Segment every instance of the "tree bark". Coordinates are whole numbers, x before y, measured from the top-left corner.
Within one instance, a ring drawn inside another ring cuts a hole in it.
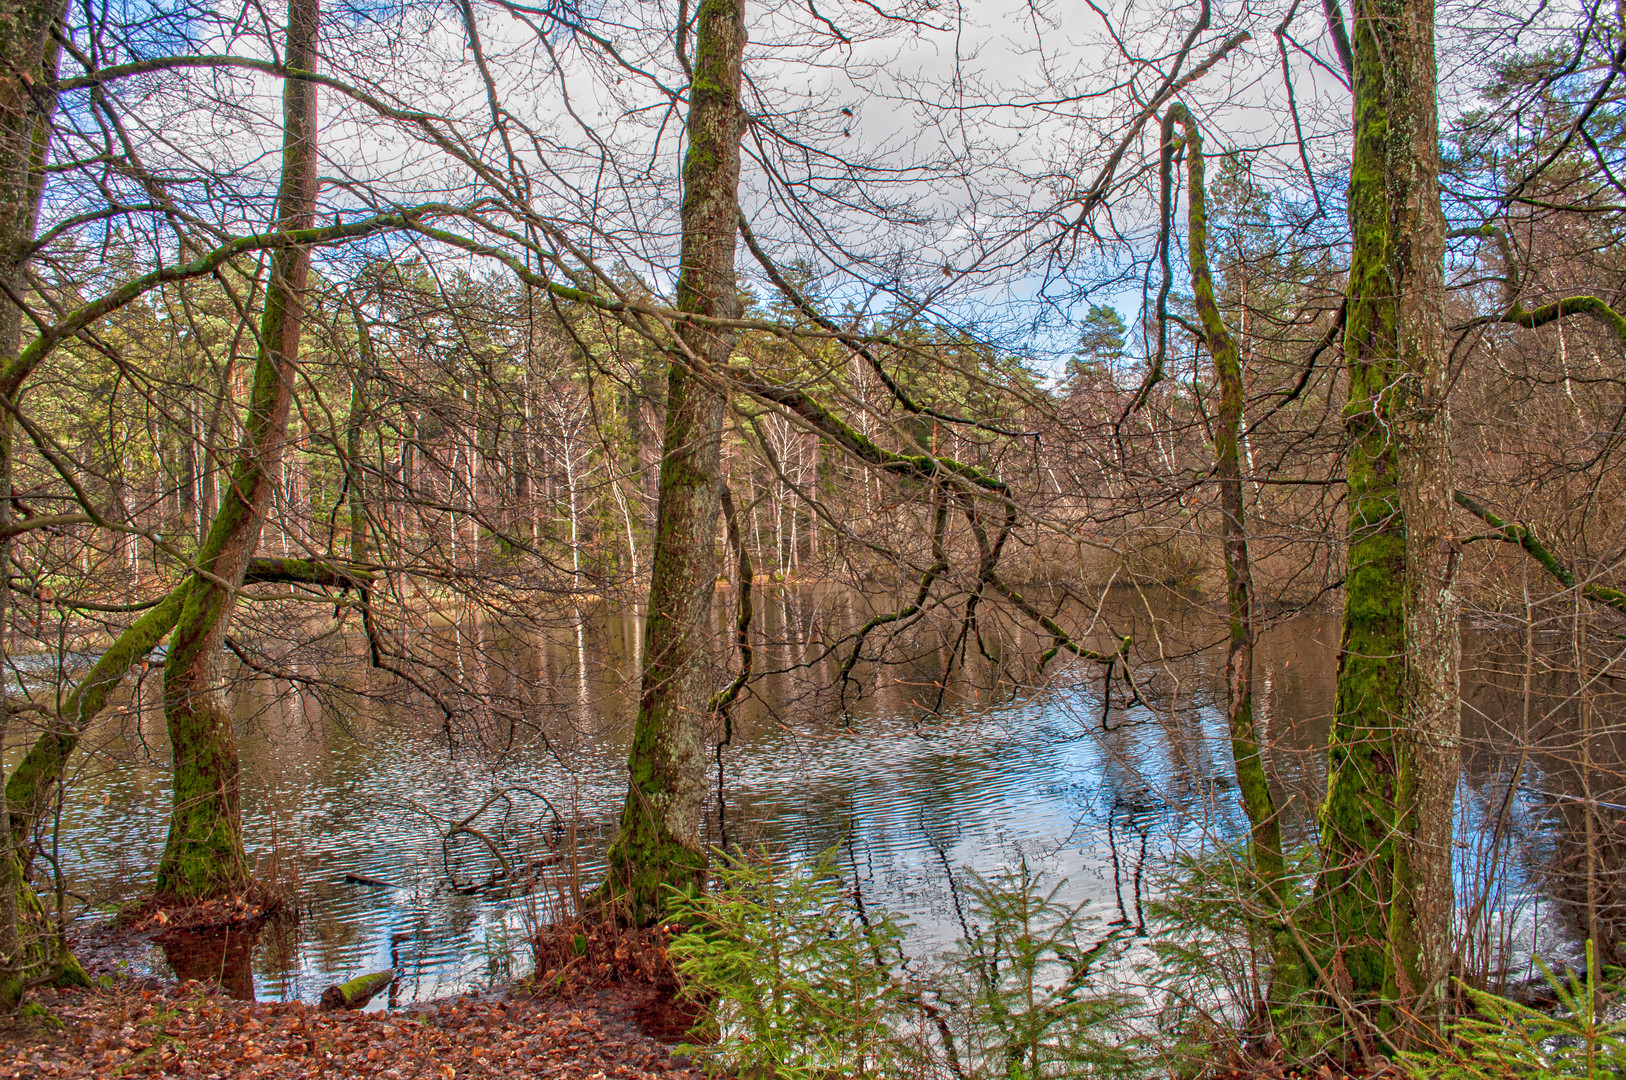
[[[723,397],[709,375],[691,368],[690,356],[716,372],[727,365],[735,335],[685,324],[677,331],[688,356],[676,353],[668,360],[667,395],[640,702],[629,759],[629,791],[609,858],[605,894],[627,904],[626,916],[641,923],[661,917],[667,886],[689,891],[699,887],[707,863],[698,835],[707,792],[706,757],[710,698],[705,629],[718,571],[717,534]],[[704,0],[699,6],[683,184],[681,267],[676,300],[679,310],[721,317],[736,317],[741,309],[735,278],[737,195],[744,114],[739,100],[745,33],[744,0]]]
[[[349,556],[352,563],[366,562],[370,555],[361,459],[362,431],[366,410],[364,393],[367,379],[378,369],[369,323],[354,296],[347,292],[346,297],[356,326],[360,366],[351,376],[351,394],[346,423],[346,439],[344,465],[345,489],[350,521]]]
[[[1454,901],[1453,850],[1455,794],[1461,771],[1460,601],[1454,580],[1462,549],[1453,529],[1455,476],[1452,456],[1444,276],[1446,230],[1438,179],[1440,165],[1432,0],[1411,0],[1399,9],[1388,78],[1405,104],[1392,121],[1391,183],[1400,354],[1406,389],[1398,431],[1401,439],[1399,486],[1407,531],[1406,699],[1397,792],[1401,818],[1390,939],[1395,968],[1393,993],[1410,1014],[1428,1020],[1446,1006],[1452,951]]]
[[[1266,932],[1278,940],[1278,965],[1292,953],[1280,940],[1285,866],[1277,808],[1269,784],[1255,721],[1252,691],[1255,639],[1252,603],[1252,582],[1242,467],[1244,387],[1240,352],[1218,309],[1207,251],[1207,213],[1204,160],[1200,130],[1185,107],[1176,103],[1165,115],[1163,135],[1163,171],[1166,185],[1175,143],[1174,125],[1183,127],[1188,177],[1188,239],[1193,295],[1220,391],[1220,405],[1214,424],[1215,476],[1218,483],[1223,524],[1223,551],[1226,574],[1229,630],[1225,671],[1227,719],[1241,801],[1250,825],[1250,856],[1261,902],[1271,914]]]
[[[64,15],[63,0],[0,0],[0,371],[11,372],[20,352],[24,314],[18,302],[28,293],[27,266],[31,260],[45,184],[52,119],[56,105],[55,85],[60,48],[52,33]],[[44,977],[62,984],[86,982],[83,972],[50,927],[29,880],[26,861],[14,844],[0,851],[0,1011],[8,1014],[19,1008],[29,983]],[[12,536],[2,528],[10,524],[12,511],[12,426],[10,410],[0,411],[0,659],[3,668],[9,612]],[[0,703],[0,742],[9,727],[9,704]],[[0,794],[0,813],[9,817],[10,807]],[[6,386],[7,394],[17,395],[18,386]]]
[[[164,706],[174,762],[172,815],[156,884],[159,895],[186,902],[230,892],[248,883],[242,840],[237,755],[229,710],[218,686],[216,664],[239,586],[259,540],[265,513],[280,474],[304,313],[303,304],[310,259],[307,249],[293,246],[278,250],[272,260],[244,434],[244,454],[234,465],[218,511],[198,555],[198,566],[210,576],[194,573],[183,585],[182,603],[165,667]],[[277,198],[277,229],[283,232],[313,227],[316,193],[316,84],[291,77],[284,82],[284,144],[281,182]],[[285,55],[289,68],[315,71],[319,10],[317,0],[290,0]]]
[[[66,10],[65,0],[0,0],[0,285],[6,290],[0,296],[0,370],[9,370],[20,352],[23,312],[11,298],[27,295],[26,267],[31,260],[46,177],[45,168],[56,101],[54,91],[60,47],[51,35]],[[16,393],[16,387],[6,387],[7,393]]]
[[[1318,909],[1326,923],[1325,967],[1340,992],[1384,1032],[1397,1031],[1402,1016],[1430,1012],[1450,955],[1452,885],[1450,872],[1454,793],[1459,768],[1458,607],[1452,581],[1458,551],[1449,525],[1452,499],[1443,296],[1444,224],[1440,198],[1432,0],[1358,0],[1353,16],[1354,148],[1349,197],[1352,250],[1344,344],[1348,377],[1348,548],[1334,726],[1329,748],[1328,793],[1320,815],[1322,871],[1317,885]]]

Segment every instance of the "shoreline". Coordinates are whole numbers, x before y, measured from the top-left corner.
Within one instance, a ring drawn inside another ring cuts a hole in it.
[[[582,1078],[588,1080],[704,1080],[700,1064],[674,1051],[672,1032],[659,1030],[664,1016],[656,986],[630,981],[536,993],[521,982],[493,991],[416,1002],[396,1009],[323,1011],[304,1001],[247,1001],[228,997],[216,984],[125,975],[132,949],[151,947],[151,934],[114,929],[82,938],[75,945],[97,986],[86,989],[40,989],[33,998],[52,1018],[34,1016],[0,1027],[0,1078],[43,1077],[169,1076],[219,1080],[290,1080],[314,1076],[379,1077],[383,1080],[453,1080],[464,1077]]]

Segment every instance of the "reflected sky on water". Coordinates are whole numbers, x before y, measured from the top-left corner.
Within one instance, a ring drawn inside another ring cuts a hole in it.
[[[1242,828],[1216,674],[1220,625],[1200,608],[1174,606],[1151,617],[1142,597],[1113,597],[1102,624],[1137,637],[1136,701],[1120,679],[1106,708],[1100,665],[1056,663],[1037,687],[997,690],[999,661],[1035,644],[1016,635],[967,650],[972,670],[941,691],[939,673],[954,628],[922,631],[897,647],[897,664],[858,666],[864,694],[842,718],[834,689],[845,648],[827,656],[823,647],[868,610],[851,595],[764,589],[759,671],[722,756],[723,812],[710,811],[706,838],[801,858],[835,847],[867,905],[894,908],[913,922],[910,950],[929,954],[964,934],[963,867],[990,875],[1023,862],[1067,883],[1061,895],[1108,924],[1144,928],[1147,895],[1165,857],[1230,842]],[[406,703],[380,706],[258,677],[238,685],[246,837],[260,876],[282,881],[302,897],[300,924],[266,931],[253,951],[252,992],[262,998],[316,998],[329,983],[389,966],[401,977],[375,1008],[454,993],[528,971],[527,928],[551,917],[562,894],[595,880],[622,799],[631,704],[623,689],[637,668],[638,619],[590,612],[581,633],[516,636],[458,627],[448,648],[466,680],[523,708],[532,726],[494,715],[486,730],[448,729],[439,711]],[[108,716],[87,741],[63,816],[62,859],[72,889],[105,908],[142,894],[161,850],[168,802],[167,749],[152,670],[127,705]],[[1309,840],[1333,693],[1336,617],[1309,614],[1270,628],[1258,651],[1256,693],[1291,843]],[[1479,749],[1515,712],[1516,688],[1469,663],[1459,859],[1465,884],[1474,878],[1506,796],[1510,760]],[[1517,792],[1498,842],[1520,868],[1544,858],[1545,803]],[[195,972],[246,955],[237,943],[190,943],[169,962],[156,946],[147,964]],[[1519,870],[1504,875],[1496,903],[1516,907],[1524,924],[1540,917],[1538,888]],[[360,686],[379,676],[345,656],[312,665],[304,676]],[[449,826],[484,806],[471,832],[443,839]],[[221,977],[246,993],[245,971]]]

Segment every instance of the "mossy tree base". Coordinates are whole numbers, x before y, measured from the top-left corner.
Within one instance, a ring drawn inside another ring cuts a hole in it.
[[[21,953],[20,972],[13,972],[0,979],[0,1015],[13,1015],[22,1006],[29,986],[41,984],[60,988],[91,986],[91,978],[68,947],[60,931],[38,895],[25,877],[21,861],[13,848],[4,876],[16,888],[17,940]]]
[[[623,827],[623,832],[609,852],[606,878],[595,899],[600,908],[620,921],[633,926],[652,926],[665,918],[674,895],[693,897],[705,887],[709,864],[705,854],[674,838],[647,835],[648,830],[637,830],[640,835],[629,836]]]
[[[169,833],[156,878],[156,892],[163,898],[189,902],[239,892],[248,886],[247,862],[241,832],[239,765],[230,719],[219,701],[191,702],[191,709],[172,702],[167,717],[175,761],[173,801]]]

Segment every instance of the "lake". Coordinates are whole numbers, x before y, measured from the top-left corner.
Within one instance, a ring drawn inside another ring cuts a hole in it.
[[[1222,624],[1204,605],[1115,590],[1096,614],[1068,607],[1069,618],[1100,645],[1133,634],[1138,702],[1120,681],[1107,701],[1098,664],[1060,662],[1015,693],[999,676],[1042,648],[1018,629],[985,624],[945,684],[940,673],[960,629],[956,619],[927,620],[892,643],[894,663],[857,666],[863,693],[846,716],[839,709],[840,651],[825,648],[879,605],[842,590],[759,587],[759,671],[721,756],[722,798],[707,820],[707,838],[801,859],[833,848],[868,905],[892,908],[913,921],[909,949],[930,954],[964,933],[963,872],[996,873],[1024,863],[1065,884],[1060,895],[1134,938],[1147,932],[1146,903],[1169,856],[1232,841],[1243,829],[1219,698]],[[332,982],[392,965],[401,975],[382,1007],[466,991],[528,972],[527,936],[575,887],[594,884],[621,804],[642,620],[598,607],[544,632],[520,633],[484,622],[441,628],[417,639],[461,701],[450,713],[366,666],[360,644],[342,639],[280,660],[276,678],[239,669],[234,701],[243,771],[246,840],[258,873],[298,895],[301,919],[231,948],[224,978],[239,996],[313,1001]],[[1574,774],[1548,743],[1574,726],[1573,675],[1565,676],[1563,641],[1548,633],[1528,660],[1523,625],[1470,629],[1464,639],[1465,761],[1460,793],[1458,860],[1465,909],[1493,856],[1500,867],[1486,906],[1514,969],[1533,951],[1563,959],[1574,944],[1576,914],[1545,873],[1573,821]],[[60,857],[69,888],[92,918],[150,889],[169,806],[167,756],[155,666],[90,735],[76,763],[61,821]],[[1256,699],[1292,844],[1310,840],[1333,694],[1337,616],[1311,612],[1266,628],[1257,655]],[[199,958],[155,948],[133,966],[196,976],[222,964],[218,950]]]

